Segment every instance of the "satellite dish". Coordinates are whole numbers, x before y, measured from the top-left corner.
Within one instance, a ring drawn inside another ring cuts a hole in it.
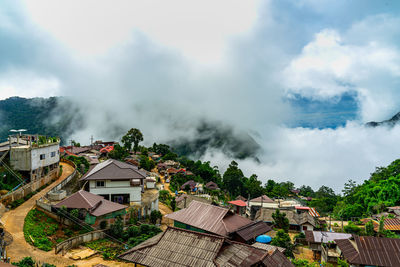
[[[20,130],[16,130],[19,132],[28,131],[25,129],[18,129]]]
[[[19,132],[17,130],[13,129],[11,129],[10,132]]]

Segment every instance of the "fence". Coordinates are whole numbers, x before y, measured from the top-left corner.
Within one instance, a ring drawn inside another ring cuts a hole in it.
[[[98,231],[94,231],[74,237],[73,237],[62,242],[57,244],[55,248],[55,254],[57,254],[62,251],[63,256],[64,255],[66,251],[75,247],[79,246],[80,244],[100,239],[105,237],[105,231],[107,230],[96,230]]]
[[[60,161],[68,164],[74,167],[74,172],[65,179],[51,189],[49,191],[46,195],[46,197],[47,197],[49,193],[53,193],[60,190],[62,188],[71,180],[74,178],[77,173],[77,169],[75,163],[69,160],[61,158],[61,160]]]

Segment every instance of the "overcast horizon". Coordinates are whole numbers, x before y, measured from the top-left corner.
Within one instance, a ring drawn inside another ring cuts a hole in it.
[[[258,162],[251,159],[237,161],[246,175],[256,174],[264,183],[268,179],[294,182],[296,186],[309,185],[315,189],[325,184],[339,192],[347,180],[352,179],[360,183],[379,166],[385,166],[399,157],[400,126],[371,128],[363,126],[366,122],[387,120],[400,111],[400,1],[324,1],[318,0],[286,1],[241,1],[237,0],[205,1],[170,0],[138,1],[56,1],[52,0],[20,1],[7,0],[0,2],[0,100],[13,96],[35,97],[66,96],[72,98],[84,117],[85,127],[77,129],[71,138],[85,142],[92,133],[97,139],[118,138],[118,134],[105,128],[106,122],[123,132],[132,127],[141,128],[147,145],[183,137],[192,139],[196,125],[203,120],[231,125],[235,131],[249,133],[262,147]],[[232,159],[218,151],[210,149],[202,158],[224,170]]]

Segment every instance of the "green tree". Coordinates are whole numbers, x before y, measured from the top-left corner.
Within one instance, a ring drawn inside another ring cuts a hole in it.
[[[384,230],[385,232],[384,225],[385,218],[386,217],[382,216],[379,222],[378,235],[380,236],[384,236]]]
[[[160,211],[156,210],[153,210],[150,215],[150,221],[152,224],[156,224],[157,222],[157,220],[161,220],[162,219],[162,215]]]
[[[152,147],[152,151],[162,156],[168,154],[170,151],[170,147],[168,145],[164,144],[158,144],[154,143]]]
[[[254,174],[247,178],[244,177],[244,182],[243,189],[241,194],[246,196],[250,195],[252,199],[253,198],[261,196],[263,193],[262,182],[257,179],[257,175]]]
[[[151,171],[155,166],[155,162],[152,160],[148,158],[150,157],[142,155],[141,155],[139,165],[140,163],[140,167],[148,171]]]
[[[357,187],[357,186],[356,182],[350,179],[346,184],[345,182],[344,189],[343,188],[342,192],[345,197],[347,197],[354,193]]]
[[[349,265],[346,260],[341,260],[339,257],[337,261],[337,266],[340,267],[349,267]]]
[[[309,186],[306,186],[304,185],[299,188],[300,190],[299,194],[300,196],[309,197],[315,197],[315,193],[313,189]]]
[[[281,213],[279,209],[277,209],[272,215],[273,221],[274,219],[274,225],[278,228],[283,230],[287,233],[289,229],[289,221],[287,217],[286,218],[286,213]]]
[[[294,246],[291,241],[289,234],[285,232],[285,231],[281,229],[282,230],[278,230],[275,237],[272,240],[270,245],[282,247],[286,249],[285,254],[286,256],[290,257],[294,257],[293,252]]]
[[[372,220],[371,220],[367,222],[365,226],[365,229],[366,235],[370,236],[374,236],[375,235],[374,226]]]
[[[170,206],[171,204],[171,210],[174,211],[175,211],[176,207],[176,201],[174,197],[171,199]]]
[[[124,147],[121,146],[115,143],[114,148],[108,155],[109,157],[113,159],[122,160],[129,156],[129,154],[128,150]]]
[[[233,160],[223,175],[223,183],[228,192],[233,196],[235,196],[239,195],[242,191],[243,184],[243,180],[244,176],[242,172],[238,167],[238,164],[234,161]]]
[[[115,237],[117,238],[121,238],[123,235],[123,224],[122,220],[120,216],[118,216],[113,224],[111,225],[110,230],[110,234]]]
[[[143,135],[139,129],[135,128],[132,128],[122,137],[121,142],[125,145],[123,146],[129,150],[131,150],[132,146],[132,142],[134,145],[134,152],[136,153],[137,150],[140,142],[143,141]]]

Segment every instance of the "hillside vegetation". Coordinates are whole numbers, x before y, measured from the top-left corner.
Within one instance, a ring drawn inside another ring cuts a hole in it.
[[[353,217],[367,217],[372,214],[383,212],[385,207],[400,205],[400,159],[393,161],[388,167],[378,167],[374,173],[372,173],[370,178],[360,185],[356,185],[353,183],[349,183],[344,191],[344,196],[342,200],[338,202],[334,210],[335,217],[342,217],[345,219],[349,219]]]

